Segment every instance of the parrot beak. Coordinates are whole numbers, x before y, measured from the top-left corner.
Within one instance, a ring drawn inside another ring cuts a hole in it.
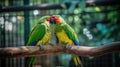
[[[54,18],[50,18],[50,23],[53,24],[55,23],[55,19]]]

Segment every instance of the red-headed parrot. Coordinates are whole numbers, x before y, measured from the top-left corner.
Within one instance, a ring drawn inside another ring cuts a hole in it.
[[[50,30],[50,25],[49,16],[44,16],[42,17],[41,17],[36,25],[32,30],[29,35],[29,39],[26,46],[41,46],[39,47],[43,49],[43,45],[48,44],[50,41],[50,33],[51,35]],[[26,63],[27,66],[25,67],[33,67],[33,66],[35,62],[35,57],[29,57],[31,58],[27,58],[27,65]]]
[[[80,45],[77,35],[73,29],[74,28],[70,27],[71,26],[67,24],[63,18],[59,15],[52,15],[54,16],[50,16],[50,23],[54,24],[55,26],[54,27],[54,31],[57,38],[59,42],[59,43],[67,45],[65,46],[67,47],[69,45],[74,45],[79,46]],[[78,67],[79,66],[83,67],[83,65],[79,57],[80,56],[73,55],[73,59],[76,66]]]

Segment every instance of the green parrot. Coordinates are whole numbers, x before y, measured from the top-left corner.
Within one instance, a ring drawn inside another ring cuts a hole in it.
[[[53,24],[54,24],[54,32],[57,38],[59,43],[67,45],[66,46],[67,49],[69,47],[67,46],[74,45],[79,46],[80,45],[77,35],[70,25],[67,24],[63,18],[59,15],[53,15],[51,16],[50,17],[50,23]],[[73,59],[76,66],[77,67],[83,67],[83,65],[81,61],[79,56],[73,55]]]
[[[32,30],[29,35],[29,38],[26,46],[40,46],[41,49],[43,49],[43,45],[48,44],[50,41],[50,33],[51,35],[50,30],[50,25],[49,16],[45,16],[41,17],[36,25]],[[34,63],[35,63],[35,59],[37,58],[34,57],[30,57],[26,59],[27,63],[26,62],[26,67],[33,67]]]

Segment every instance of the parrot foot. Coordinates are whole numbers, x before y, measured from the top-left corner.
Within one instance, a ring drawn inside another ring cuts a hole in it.
[[[43,44],[40,44],[40,49],[43,50],[44,50],[44,48]]]
[[[71,45],[70,44],[66,44],[65,48],[68,49],[72,48],[71,47]]]
[[[50,43],[48,43],[52,46],[54,46],[54,44]]]

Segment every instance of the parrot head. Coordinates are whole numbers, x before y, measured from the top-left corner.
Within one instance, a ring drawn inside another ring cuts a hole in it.
[[[50,22],[49,16],[44,16],[40,18],[38,23],[44,23],[44,22],[49,24]]]
[[[57,24],[62,23],[63,20],[61,16],[59,15],[53,15],[51,16],[50,17],[50,23],[53,24]]]

